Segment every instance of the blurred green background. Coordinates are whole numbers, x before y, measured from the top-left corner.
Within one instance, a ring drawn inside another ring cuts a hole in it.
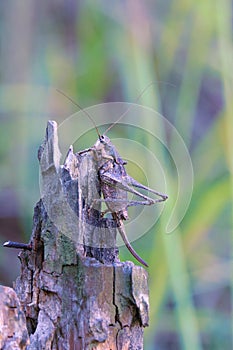
[[[58,87],[78,101],[84,107],[103,102],[118,101],[134,102],[139,93],[152,81],[158,82],[145,92],[139,103],[156,109],[174,125],[184,140],[189,150],[194,170],[194,184],[192,200],[187,213],[177,229],[170,236],[164,233],[165,213],[152,230],[134,243],[134,248],[149,262],[150,288],[150,325],[145,332],[145,349],[232,350],[232,294],[231,278],[233,170],[233,111],[232,96],[233,86],[232,23],[233,13],[231,0],[179,1],[164,0],[86,1],[40,1],[21,0],[0,2],[0,35],[1,41],[0,80],[0,165],[0,244],[8,239],[27,242],[31,232],[33,208],[39,197],[37,149],[43,140],[47,119],[55,119],[59,124],[77,109],[55,91]],[[0,247],[0,283],[11,286],[20,269],[17,252]],[[169,196],[176,192],[175,170],[165,153],[165,170]],[[132,259],[126,249],[121,248],[121,259]],[[169,147],[176,147],[171,138]],[[119,132],[127,134],[123,127]],[[94,144],[92,137],[88,144]]]

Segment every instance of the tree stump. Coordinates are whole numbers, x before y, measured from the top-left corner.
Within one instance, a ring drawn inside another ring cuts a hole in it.
[[[26,319],[19,301],[15,292],[12,288],[0,286],[0,349],[5,350],[11,350],[16,349],[25,350],[28,343],[29,345],[29,338],[26,326]]]
[[[93,198],[100,198],[100,188],[97,171],[93,158],[89,152],[82,155],[74,154],[71,146],[69,150],[64,165],[60,165],[60,153],[58,145],[57,124],[53,121],[49,121],[47,127],[45,140],[39,150],[38,156],[41,169],[41,189],[42,195],[34,210],[33,228],[30,243],[31,250],[20,251],[19,257],[21,262],[21,274],[15,282],[15,289],[25,314],[27,327],[30,338],[30,343],[26,349],[61,349],[65,350],[82,349],[110,350],[143,349],[143,328],[148,325],[148,278],[147,273],[141,266],[136,266],[131,262],[120,262],[116,245],[116,225],[112,219],[102,218],[100,214],[100,203],[92,207]]]

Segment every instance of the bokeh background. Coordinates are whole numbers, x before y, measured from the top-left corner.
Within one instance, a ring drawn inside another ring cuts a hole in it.
[[[231,277],[233,170],[233,111],[232,96],[233,86],[232,23],[233,13],[231,0],[207,0],[203,1],[185,0],[174,1],[170,0],[80,1],[75,0],[33,1],[29,0],[0,2],[0,221],[0,244],[9,239],[27,242],[31,232],[33,208],[39,197],[39,177],[37,151],[43,139],[47,120],[54,119],[59,123],[76,111],[75,107],[55,91],[58,87],[78,101],[84,107],[99,103],[118,101],[134,102],[137,96],[151,81],[156,82],[143,95],[138,103],[154,108],[169,120],[176,128],[184,140],[189,150],[194,170],[194,182],[193,195],[188,211],[177,229],[170,235],[164,233],[164,215],[149,232],[134,243],[134,247],[149,262],[150,288],[150,325],[145,332],[145,349],[232,350],[232,292]],[[16,251],[0,248],[0,283],[11,286],[20,270]],[[172,198],[177,191],[176,170],[168,156],[164,153],[166,167],[165,171],[169,194]],[[133,259],[123,247],[121,251],[122,259]],[[127,128],[118,128],[116,132],[127,137]],[[176,147],[174,140],[167,135],[170,147]],[[87,144],[93,144],[94,139],[86,139]]]

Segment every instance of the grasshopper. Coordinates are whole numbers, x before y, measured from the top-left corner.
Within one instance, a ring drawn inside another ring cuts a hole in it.
[[[90,210],[96,202],[102,202],[106,203],[107,208],[101,215],[103,216],[105,213],[110,212],[120,234],[127,248],[137,261],[147,267],[148,265],[137,253],[131,245],[127,237],[124,226],[123,221],[128,219],[128,207],[142,205],[150,205],[167,200],[168,196],[143,185],[127,174],[126,170],[124,166],[128,163],[124,160],[123,160],[116,148],[106,134],[129,110],[127,110],[101,135],[93,119],[86,110],[85,110],[72,99],[61,91],[57,90],[60,93],[69,99],[74,104],[86,114],[93,124],[97,132],[98,138],[95,144],[91,147],[77,153],[81,155],[87,152],[93,152],[93,156],[95,161],[99,179],[101,191],[103,195],[103,199],[95,199],[89,210]],[[8,241],[3,246],[8,247],[31,250],[31,245]],[[134,187],[149,191],[160,198],[154,199],[139,192]],[[140,200],[128,200],[128,193],[132,193],[142,199]]]
[[[98,202],[100,201],[106,203],[107,209],[102,213],[102,217],[107,212],[111,213],[113,220],[115,220],[118,230],[127,248],[134,257],[138,261],[145,266],[148,267],[148,265],[136,252],[131,245],[127,237],[124,226],[123,221],[128,219],[128,213],[127,209],[129,206],[146,205],[150,205],[167,200],[168,196],[143,185],[127,174],[126,170],[124,166],[127,162],[123,160],[116,148],[111,141],[105,134],[128,112],[128,110],[121,115],[115,123],[114,123],[101,135],[92,117],[72,99],[59,90],[57,90],[61,93],[82,110],[86,114],[93,124],[97,132],[98,138],[95,144],[91,147],[79,152],[80,155],[87,152],[92,152],[97,165],[97,169],[100,182],[101,191],[103,195],[103,199],[97,199],[93,202]],[[153,199],[137,191],[134,187],[146,190],[161,198]],[[128,192],[134,194],[143,200],[128,200]]]
[[[94,201],[100,201],[106,203],[107,209],[101,214],[103,215],[108,212],[112,213],[112,217],[116,222],[117,228],[126,246],[132,255],[142,264],[148,268],[148,265],[136,252],[131,245],[127,237],[124,226],[123,221],[128,219],[128,213],[127,209],[129,206],[146,205],[151,205],[156,203],[165,201],[169,196],[158,192],[143,185],[127,174],[126,170],[124,166],[127,162],[122,159],[115,147],[106,135],[101,135],[94,145],[93,147],[84,150],[78,153],[82,154],[85,152],[93,151],[96,162],[99,175],[101,189],[104,199],[98,199]],[[148,191],[160,197],[157,199],[153,199],[145,195],[134,189],[134,187],[140,188]],[[143,200],[128,200],[128,192],[136,195]]]

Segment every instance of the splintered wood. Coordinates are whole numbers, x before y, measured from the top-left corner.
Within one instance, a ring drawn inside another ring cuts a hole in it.
[[[41,198],[35,207],[32,232],[30,243],[32,247],[31,251],[21,251],[20,255],[21,267],[21,274],[16,281],[15,290],[19,299],[26,318],[27,329],[30,337],[30,344],[26,346],[28,350],[41,349],[71,350],[75,349],[118,350],[132,349],[137,350],[143,349],[143,330],[148,324],[148,274],[141,266],[136,266],[131,262],[120,262],[116,245],[116,225],[112,219],[102,218],[100,203],[92,204],[94,198],[100,198],[100,190],[97,170],[90,152],[82,155],[74,154],[71,146],[69,150],[63,166],[60,165],[60,153],[58,145],[57,124],[53,121],[49,121],[47,128],[45,141],[40,148],[38,154],[41,170]],[[20,322],[25,325],[23,317],[21,321],[15,318],[16,327],[24,329]],[[26,332],[22,338],[27,343]]]

